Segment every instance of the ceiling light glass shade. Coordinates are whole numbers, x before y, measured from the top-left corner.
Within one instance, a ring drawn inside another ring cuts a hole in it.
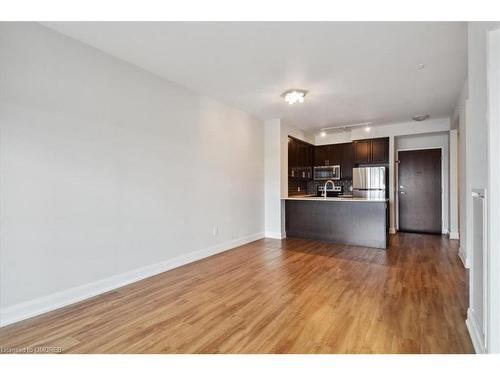
[[[287,103],[291,105],[297,103],[302,103],[304,102],[307,91],[303,90],[290,90],[286,91],[281,95]]]

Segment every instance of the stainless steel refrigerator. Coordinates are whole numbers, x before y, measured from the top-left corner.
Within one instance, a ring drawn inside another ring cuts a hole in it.
[[[353,168],[353,197],[358,197],[382,199],[386,199],[386,167],[362,167],[360,168]]]

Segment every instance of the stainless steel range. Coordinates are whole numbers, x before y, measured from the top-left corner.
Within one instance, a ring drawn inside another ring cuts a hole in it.
[[[343,186],[332,186],[329,184],[326,189],[327,195],[327,197],[337,197],[342,194],[343,190]],[[318,197],[322,197],[324,196],[325,186],[321,185],[317,187],[317,195]]]

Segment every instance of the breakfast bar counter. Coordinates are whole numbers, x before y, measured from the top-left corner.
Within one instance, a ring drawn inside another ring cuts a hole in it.
[[[360,198],[327,198],[312,196],[285,197],[285,225],[287,237],[294,237],[326,241],[333,243],[387,249],[388,233],[388,199]]]

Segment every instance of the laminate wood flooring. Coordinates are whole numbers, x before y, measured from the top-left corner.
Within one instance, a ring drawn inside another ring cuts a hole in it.
[[[283,240],[263,239],[149,278],[64,308],[5,327],[0,329],[0,348],[60,347],[63,353],[473,353],[473,348],[464,322],[468,303],[468,281],[466,272],[457,255],[458,244],[441,236],[414,234],[391,235],[388,251],[370,248],[339,245],[293,238]]]

